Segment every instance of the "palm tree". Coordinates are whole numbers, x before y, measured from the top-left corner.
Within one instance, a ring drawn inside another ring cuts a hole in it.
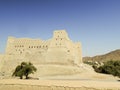
[[[37,69],[36,68],[32,63],[28,62],[29,63],[25,62],[23,62],[19,65],[18,65],[12,75],[13,76],[21,77],[19,78],[22,79],[24,75],[26,78],[26,79],[30,78],[27,76],[30,74],[34,74],[32,73],[36,72]]]

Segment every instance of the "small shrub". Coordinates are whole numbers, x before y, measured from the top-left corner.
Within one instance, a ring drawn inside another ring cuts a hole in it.
[[[33,64],[29,62],[30,63],[24,62],[23,62],[19,65],[18,65],[12,75],[13,76],[20,77],[20,79],[22,79],[24,75],[26,78],[27,79],[28,79],[28,75],[33,73],[37,71],[35,70],[37,70],[35,66],[33,66]]]

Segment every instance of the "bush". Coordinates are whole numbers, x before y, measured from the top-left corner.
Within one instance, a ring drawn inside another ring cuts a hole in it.
[[[36,72],[36,70],[37,70],[35,66],[33,66],[33,64],[29,62],[30,63],[24,62],[23,62],[19,65],[18,65],[12,75],[13,76],[20,77],[20,79],[22,79],[24,75],[26,78],[27,79],[28,79],[28,75],[32,73]]]
[[[120,61],[108,61],[104,63],[104,65],[97,67],[98,66],[93,66],[94,70],[99,73],[111,74],[112,75],[120,77]]]

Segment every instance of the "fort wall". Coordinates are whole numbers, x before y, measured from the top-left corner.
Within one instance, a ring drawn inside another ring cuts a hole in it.
[[[82,62],[81,50],[81,46],[79,42],[78,43],[74,43],[70,40],[66,31],[64,30],[60,30],[58,31],[54,31],[53,33],[53,37],[50,39],[45,41],[40,39],[36,39],[22,38],[9,37],[7,42],[6,53],[6,54],[11,55],[18,55],[27,56],[29,59],[29,56],[33,56],[34,58],[35,59],[39,61],[37,62],[54,63],[74,63],[78,64]]]
[[[80,41],[75,43],[70,40],[66,31],[64,30],[53,31],[53,36],[52,38],[48,40],[34,39],[26,38],[22,38],[8,37],[8,39],[5,54],[0,56],[0,76],[9,77],[11,77],[11,75],[17,65],[24,61],[25,62],[30,62],[34,64],[37,68],[37,73],[34,75],[38,77],[43,75],[62,75],[80,73],[81,71],[79,67],[82,62],[82,53]]]

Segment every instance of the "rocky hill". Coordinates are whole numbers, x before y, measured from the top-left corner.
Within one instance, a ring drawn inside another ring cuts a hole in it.
[[[83,62],[88,61],[97,61],[104,62],[110,60],[120,60],[120,49],[118,49],[116,50],[103,55],[99,55],[92,57],[83,57]]]

